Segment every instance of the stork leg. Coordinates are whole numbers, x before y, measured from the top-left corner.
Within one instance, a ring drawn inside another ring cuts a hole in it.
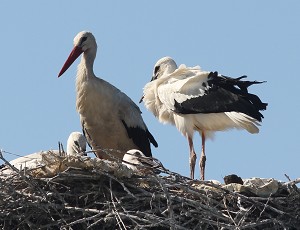
[[[186,138],[188,139],[189,146],[190,152],[189,162],[190,164],[190,175],[191,179],[194,179],[194,175],[196,160],[197,157],[195,152],[194,149],[193,145],[193,141],[191,137]]]
[[[205,148],[205,135],[204,131],[201,132],[202,140],[202,150],[200,160],[200,170],[201,174],[200,176],[201,180],[204,180],[205,178],[205,165],[206,161]]]

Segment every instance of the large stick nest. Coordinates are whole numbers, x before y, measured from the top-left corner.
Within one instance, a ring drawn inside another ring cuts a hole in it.
[[[235,192],[223,186],[208,182],[193,180],[167,170],[158,162],[156,167],[139,166],[139,172],[135,172],[118,162],[114,162],[97,159],[74,157],[60,157],[49,154],[52,158],[48,164],[32,170],[24,171],[8,168],[12,172],[0,174],[0,229],[299,229],[300,223],[300,195],[299,190],[295,185],[296,181],[285,183],[278,183],[278,189],[275,194],[271,194],[267,197],[260,197],[248,191],[240,192]]]

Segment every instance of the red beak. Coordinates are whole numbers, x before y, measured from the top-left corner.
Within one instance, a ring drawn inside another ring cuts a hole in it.
[[[74,47],[65,63],[64,64],[61,70],[58,75],[59,78],[72,64],[82,53],[83,52],[82,48],[78,47],[79,46],[74,46]]]

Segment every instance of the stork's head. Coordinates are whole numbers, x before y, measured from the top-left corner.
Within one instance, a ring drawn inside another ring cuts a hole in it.
[[[86,152],[86,139],[82,133],[78,132],[72,132],[69,137],[67,143],[67,154],[70,155],[86,155],[85,150]]]
[[[95,38],[91,32],[83,31],[81,32],[80,32],[75,36],[73,44],[74,44],[74,48],[75,47],[81,48],[82,52],[86,52],[89,49],[95,49],[97,45],[96,43],[96,39]]]
[[[92,55],[94,59],[96,54],[97,49],[97,45],[96,40],[92,33],[91,32],[83,31],[77,34],[74,39],[74,47],[65,63],[60,72],[58,76],[59,78],[72,64],[83,52],[92,54]]]
[[[160,59],[159,59],[155,65],[154,68],[153,73],[153,77],[152,75],[151,81],[158,79],[167,74],[171,74],[172,73],[177,69],[177,65],[175,61],[170,57],[164,57]],[[139,102],[140,104],[143,100],[145,95],[143,95],[140,100]]]
[[[141,164],[140,158],[146,158],[146,157],[141,151],[136,149],[131,149],[133,150],[128,150],[126,154],[124,155],[123,160],[122,164],[126,165],[129,169],[130,168],[134,170],[137,170],[137,167],[134,165],[138,165]],[[130,163],[125,163],[128,162]]]
[[[146,157],[140,150],[134,149],[130,149],[132,150],[128,150],[126,154],[124,155],[122,164],[126,165],[126,166],[134,171],[141,171],[139,170],[146,172],[147,170],[151,170],[150,171],[147,172],[153,172],[159,175],[160,171],[155,169],[156,168],[160,166],[157,162],[154,162],[152,157]],[[154,170],[152,171],[153,168]]]
[[[154,67],[152,80],[158,79],[159,78],[165,74],[169,74],[174,72],[177,68],[177,65],[175,61],[170,57],[164,57],[160,59],[159,59],[155,65]]]

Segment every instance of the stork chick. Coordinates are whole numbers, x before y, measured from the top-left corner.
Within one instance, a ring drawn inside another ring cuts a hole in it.
[[[130,149],[132,150],[128,150],[126,154],[124,155],[122,164],[126,165],[129,168],[135,171],[139,171],[138,165],[144,165],[150,167],[155,167],[155,164],[152,159],[147,157],[140,151],[136,149]]]
[[[86,142],[85,138],[82,133],[78,132],[72,132],[69,137],[67,143],[67,155],[72,156],[82,156],[86,155],[85,150],[86,152]],[[28,169],[36,168],[38,165],[42,163],[42,154],[47,153],[47,151],[42,151],[34,153],[21,157],[17,158],[9,162],[12,165],[16,168],[20,170],[27,168]],[[52,153],[59,155],[61,155],[61,151],[57,150],[51,150]]]

